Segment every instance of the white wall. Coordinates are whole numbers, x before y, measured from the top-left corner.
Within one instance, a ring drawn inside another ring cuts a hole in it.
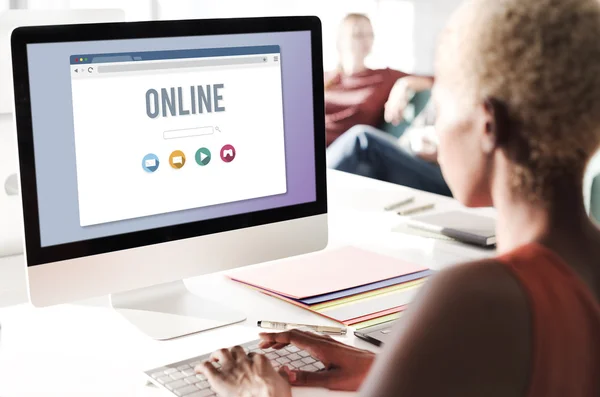
[[[332,70],[337,65],[337,57],[335,44],[339,22],[346,14],[355,12],[366,14],[373,20],[376,38],[373,54],[368,61],[369,66],[375,68],[390,67],[407,71],[412,71],[414,67],[413,48],[413,19],[414,7],[411,0],[217,0],[155,0],[158,5],[158,18],[163,19],[224,18],[296,15],[317,15],[321,19],[323,27],[324,64],[325,70]]]
[[[328,70],[336,63],[335,50],[335,32],[339,21],[347,12],[357,12],[369,14],[376,24],[376,30],[385,25],[384,31],[376,33],[379,38],[370,65],[374,67],[391,67],[426,74],[432,73],[435,48],[438,35],[452,12],[463,0],[126,0],[26,0],[29,8],[102,8],[118,6],[126,11],[127,20],[143,20],[155,17],[162,19],[211,18],[254,16],[316,14],[323,20],[324,36],[325,66]],[[10,0],[0,0],[0,10],[8,6]],[[153,13],[152,4],[157,8]]]
[[[428,74],[433,74],[434,55],[438,36],[447,22],[452,13],[464,0],[412,0],[415,8],[414,37],[415,71],[419,73]]]
[[[371,0],[326,0],[328,4],[324,6],[324,1],[320,0],[218,0],[159,0],[159,19],[224,18],[294,15],[318,15],[323,22],[324,50],[324,62],[326,70],[335,67],[337,60],[331,57],[332,52],[335,53],[335,35],[338,21],[348,12],[369,13],[375,3]]]

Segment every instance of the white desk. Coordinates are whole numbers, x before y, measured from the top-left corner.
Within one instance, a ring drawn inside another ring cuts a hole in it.
[[[257,320],[268,319],[305,323],[328,324],[326,319],[229,281],[221,274],[196,278],[189,281],[190,288],[200,295],[222,297],[227,304],[245,312],[249,319],[244,323],[166,342],[156,342],[142,335],[107,307],[105,298],[81,304],[64,305],[43,309],[33,309],[27,303],[3,307],[0,301],[0,320],[3,329],[0,344],[0,396],[58,396],[62,397],[101,396],[160,396],[160,392],[144,385],[141,371],[212,351],[219,347],[230,346],[256,338],[258,330],[255,326]],[[402,221],[396,214],[383,212],[382,207],[407,193],[414,194],[405,188],[336,172],[329,172],[330,232],[331,247],[351,244],[439,268],[458,262],[490,256],[491,252],[454,243],[391,232],[392,228]],[[9,285],[24,285],[19,256],[11,259],[0,260],[0,279],[12,269],[14,280]],[[437,210],[460,207],[453,200],[418,192],[419,200],[436,200]],[[322,390],[295,389],[294,396],[345,396],[353,393],[335,393]],[[363,348],[373,347],[351,336],[344,341]],[[18,288],[9,295],[14,300],[24,295]]]

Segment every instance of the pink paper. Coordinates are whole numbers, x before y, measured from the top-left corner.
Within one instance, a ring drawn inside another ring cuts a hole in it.
[[[236,271],[228,275],[232,279],[295,299],[301,299],[342,290],[421,271],[426,270],[425,266],[412,264],[398,259],[353,247],[346,247],[340,249],[332,250],[271,263],[265,266],[247,268]]]

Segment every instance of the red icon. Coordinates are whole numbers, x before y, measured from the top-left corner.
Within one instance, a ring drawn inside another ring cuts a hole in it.
[[[228,144],[221,148],[220,155],[222,161],[228,163],[232,162],[235,158],[236,154],[236,150],[235,149],[232,145]]]

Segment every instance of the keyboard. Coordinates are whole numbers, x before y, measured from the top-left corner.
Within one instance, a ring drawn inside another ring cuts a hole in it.
[[[194,372],[194,368],[210,358],[210,353],[202,356],[192,358],[150,370],[144,372],[153,384],[174,396],[181,397],[206,397],[217,396],[210,386],[205,376]],[[253,352],[266,355],[270,360],[273,367],[277,370],[285,364],[291,369],[313,372],[317,372],[326,368],[322,363],[307,352],[300,349],[295,346],[290,345],[280,350],[268,349],[259,349],[260,339],[241,345],[247,353]],[[220,368],[220,363],[212,363],[216,368]]]

